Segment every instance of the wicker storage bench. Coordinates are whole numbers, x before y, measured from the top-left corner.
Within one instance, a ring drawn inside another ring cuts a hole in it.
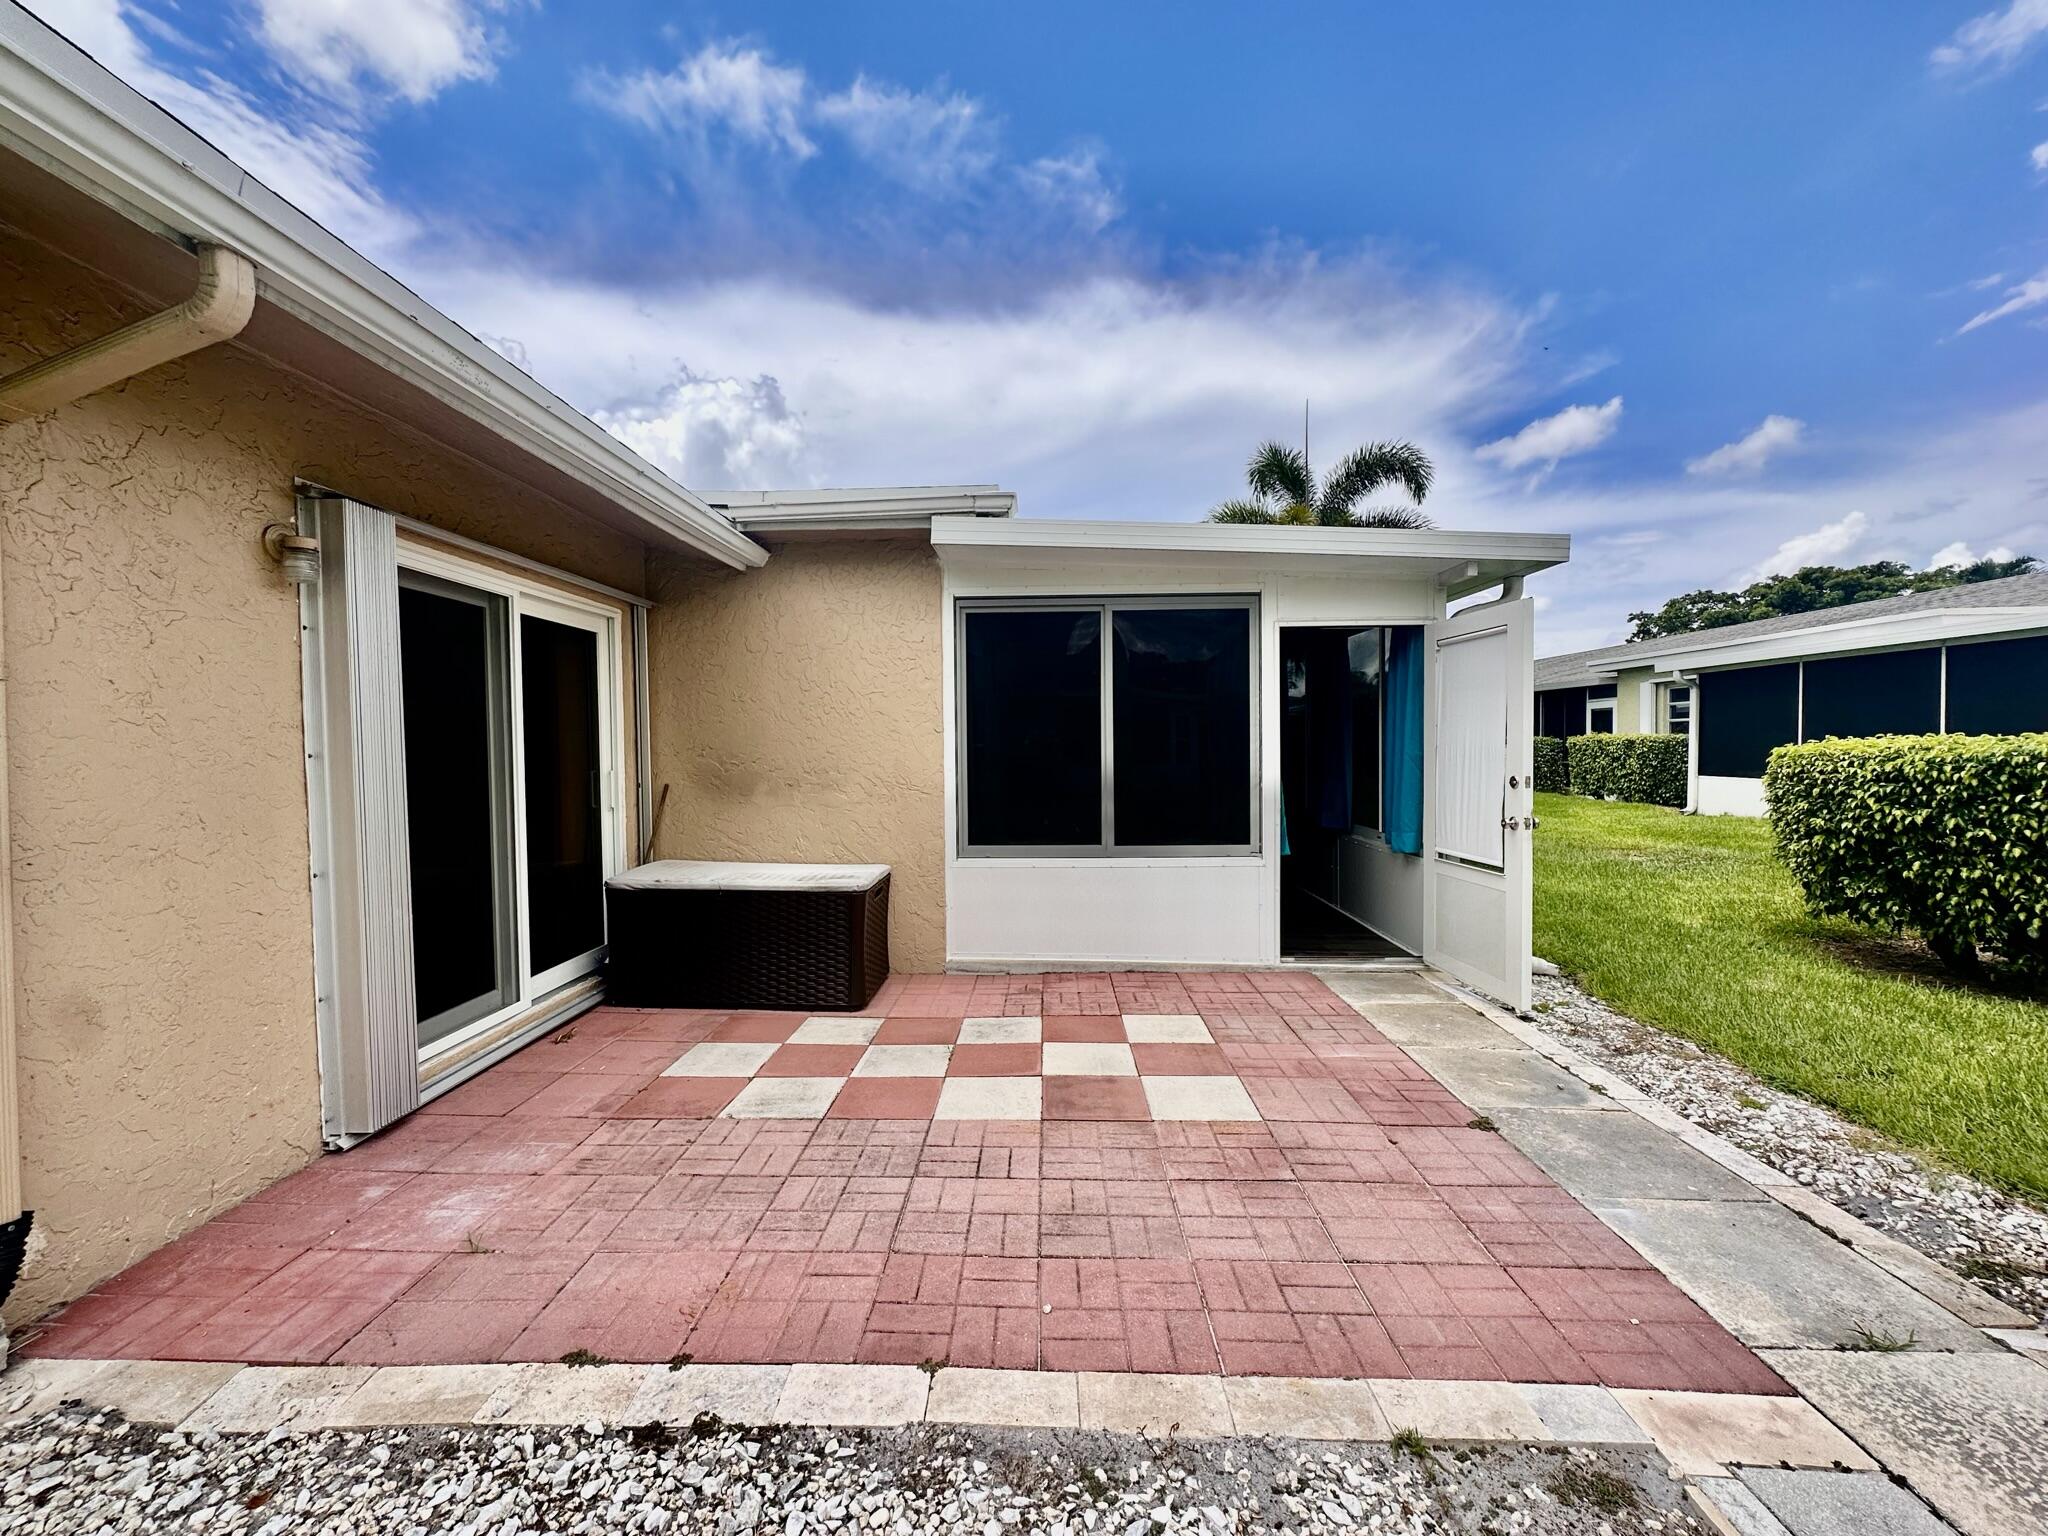
[[[607,882],[608,943],[607,1000],[622,1006],[778,1010],[854,1011],[867,1005],[888,975],[889,866],[728,863],[670,860],[645,864]]]

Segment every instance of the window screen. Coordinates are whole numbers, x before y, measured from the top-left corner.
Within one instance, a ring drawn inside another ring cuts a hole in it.
[[[1245,608],[1195,609],[1132,608],[1113,612],[1114,832],[1116,845],[1125,847],[1240,846],[1251,842],[1250,669],[1250,617]]]
[[[1703,776],[1761,778],[1770,749],[1796,741],[1799,721],[1799,663],[1782,663],[1765,666],[1704,673],[1699,680],[1698,771]]]
[[[1805,662],[1803,736],[1809,742],[1829,736],[1854,737],[1895,733],[1931,733],[1940,729],[1940,654],[1938,648],[1824,658]]]
[[[1947,656],[1947,731],[1958,733],[1998,734],[2048,731],[2048,635],[1949,646]]]
[[[960,646],[965,846],[970,852],[1163,850],[1248,851],[1256,845],[1254,656],[1255,610],[1248,601],[1232,600],[1198,607],[1134,601],[1008,609],[962,605]],[[1104,676],[1104,630],[1111,646]]]
[[[987,846],[1088,846],[1102,838],[1101,614],[1098,609],[995,612],[971,611],[965,615],[963,647],[967,821],[969,843]]]
[[[1550,689],[1538,694],[1538,734],[1561,738],[1586,734],[1587,692],[1584,688]]]

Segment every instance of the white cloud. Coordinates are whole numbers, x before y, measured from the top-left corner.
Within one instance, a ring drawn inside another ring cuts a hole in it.
[[[1534,420],[1511,436],[1491,442],[1475,450],[1476,456],[1512,471],[1534,464],[1548,470],[1565,458],[1590,451],[1609,439],[1618,427],[1624,404],[1619,394],[1602,405],[1572,405],[1551,416]]]
[[[1067,212],[1086,233],[1098,233],[1122,213],[1121,194],[1104,173],[1099,152],[1091,148],[1075,151],[1063,156],[1042,157],[1018,168],[1018,180],[1042,205]]]
[[[1965,566],[1973,564],[1980,558],[1996,561],[2008,561],[2015,558],[2015,551],[2008,546],[1996,545],[1987,550],[1982,557],[1978,556],[1966,541],[1956,540],[1938,551],[1929,559],[1927,569],[1934,570],[1955,566]]]
[[[1936,69],[1948,72],[1974,70],[2000,71],[2010,67],[2048,31],[2048,0],[2011,0],[2004,10],[1984,13],[1961,25],[1949,40],[1934,49],[1929,59]]]
[[[480,12],[499,8],[502,0],[474,4],[467,0],[255,0],[259,35],[269,51],[300,78],[314,81],[334,95],[354,97],[365,79],[380,81],[410,102],[423,102],[456,82],[491,77],[497,42]]]
[[[2030,153],[2030,162],[2033,169],[2038,172],[2048,173],[2048,141],[2035,145]]]
[[[384,199],[373,186],[370,149],[356,133],[309,115],[291,126],[276,120],[233,84],[207,73],[188,80],[163,67],[150,52],[128,17],[139,12],[117,0],[35,0],[34,10],[138,92],[150,98],[221,149],[257,179],[373,259],[387,260],[417,235],[416,221]]]
[[[1805,423],[1799,419],[1772,413],[1749,433],[1706,454],[1688,461],[1685,466],[1687,473],[1694,475],[1744,475],[1758,473],[1771,458],[1798,445],[1805,431]]]
[[[985,174],[995,160],[995,130],[980,104],[970,97],[940,88],[930,92],[911,91],[887,82],[875,82],[862,75],[844,91],[819,98],[815,116],[843,134],[856,153],[888,177],[904,185],[934,193],[951,192]]]
[[[1790,573],[1808,565],[1840,562],[1862,543],[1869,531],[1871,521],[1863,511],[1855,510],[1838,519],[1782,542],[1773,553],[1736,579],[1736,586],[1744,586],[1772,575]]]
[[[2044,268],[2032,277],[2006,289],[2003,302],[1972,317],[1959,328],[1957,335],[1965,334],[2014,314],[2031,310],[2048,303],[2048,268]]]
[[[647,401],[616,410],[592,412],[595,420],[641,455],[684,482],[700,488],[765,488],[794,486],[809,480],[804,422],[789,406],[777,381],[765,375],[748,380],[731,377],[707,378],[685,370]]]
[[[758,48],[736,44],[709,44],[670,70],[647,70],[624,76],[597,75],[585,84],[586,98],[646,128],[670,131],[701,143],[719,130],[742,142],[777,150],[801,161],[817,151],[804,126],[810,89],[802,68],[777,64]]]

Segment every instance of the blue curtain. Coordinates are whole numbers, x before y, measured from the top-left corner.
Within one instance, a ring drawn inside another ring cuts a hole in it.
[[[1383,791],[1386,841],[1394,851],[1418,856],[1422,850],[1424,697],[1423,692],[1423,629],[1417,625],[1389,628],[1384,707]]]

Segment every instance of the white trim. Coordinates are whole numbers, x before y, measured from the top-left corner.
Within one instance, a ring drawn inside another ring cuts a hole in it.
[[[625,511],[661,542],[692,548],[734,569],[760,566],[768,554],[721,515],[260,182],[199,135],[130,88],[23,9],[0,8],[0,143],[147,227],[172,231],[185,242],[223,245],[257,263],[260,295],[399,378],[404,379]]]
[[[924,486],[704,492],[703,500],[726,513],[742,532],[767,534],[851,530],[888,531],[925,529],[936,515],[958,514],[1006,519],[1015,513],[1016,495],[993,485]]]
[[[2033,631],[2048,631],[2048,607],[2018,607],[1943,609],[1814,627],[1745,640],[1702,643],[1685,651],[1669,652],[1657,658],[1661,667],[1692,672],[1798,659],[1823,659],[1833,655],[1867,651],[1924,648],[1941,642],[2006,636]]]
[[[1380,567],[1384,575],[1400,576],[1396,561],[1430,567],[1436,585],[1454,597],[1564,562],[1569,556],[1569,536],[1502,532],[1272,526],[1201,523],[988,518],[941,515],[932,519],[931,540],[943,557],[949,550],[987,552],[999,550],[1094,555],[1117,553],[1154,558],[1179,556],[1202,559],[1260,557],[1279,566],[1328,567],[1328,562],[1345,557]]]

